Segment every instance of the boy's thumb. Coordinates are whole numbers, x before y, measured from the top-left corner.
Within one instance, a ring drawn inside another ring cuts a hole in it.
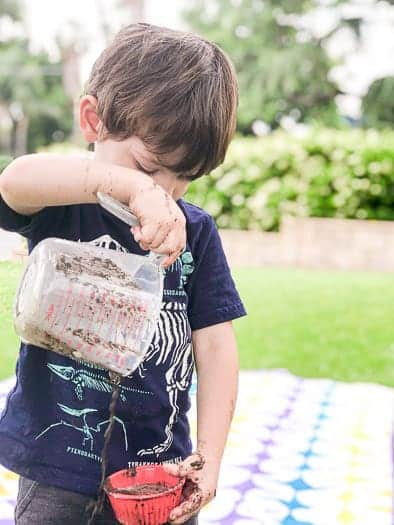
[[[164,469],[169,473],[173,475],[181,477],[185,477],[190,475],[194,472],[202,469],[205,462],[203,456],[198,452],[194,452],[189,456],[182,462],[178,464],[163,464]]]
[[[135,240],[136,241],[138,242],[141,238],[141,227],[139,226],[135,226],[131,228],[130,227],[131,233],[132,233]]]
[[[180,464],[168,463],[163,463],[162,466],[164,471],[169,474],[177,477],[181,477],[180,470]]]

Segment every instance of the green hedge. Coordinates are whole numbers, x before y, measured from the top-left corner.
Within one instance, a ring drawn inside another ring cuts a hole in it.
[[[220,227],[229,228],[275,230],[279,227],[283,215],[394,220],[394,131],[358,130],[335,130],[321,129],[312,131],[301,139],[280,130],[264,138],[236,138],[230,147],[225,163],[209,175],[198,180],[191,186],[185,198],[211,212]]]
[[[192,184],[186,196],[188,200],[204,208],[214,216],[221,228],[276,230],[280,224],[281,217],[286,215],[388,220],[394,220],[394,130],[336,130],[322,129],[310,131],[308,135],[301,139],[283,131],[277,131],[264,138],[237,138],[232,142],[225,163],[209,175],[201,178]],[[0,174],[11,158],[0,156]]]

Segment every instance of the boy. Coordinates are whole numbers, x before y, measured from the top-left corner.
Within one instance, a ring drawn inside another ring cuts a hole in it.
[[[0,227],[26,235],[30,251],[42,238],[58,237],[140,254],[149,249],[166,255],[164,295],[160,321],[144,362],[122,385],[109,453],[108,474],[133,465],[160,462],[186,479],[183,502],[169,515],[171,524],[196,523],[195,515],[215,494],[219,467],[235,405],[237,386],[237,352],[231,321],[245,314],[231,277],[214,223],[208,214],[181,199],[190,182],[221,164],[235,127],[237,91],[233,69],[221,50],[195,35],[138,23],[123,29],[95,63],[80,105],[80,126],[85,139],[96,146],[93,160],[41,154],[24,156],[12,162],[0,178]],[[0,420],[0,463],[21,475],[15,518],[17,525],[81,524],[89,521],[85,505],[96,495],[100,477],[100,458],[111,390],[107,371],[22,343],[17,369],[17,382]],[[104,192],[127,204],[138,218],[141,226],[130,229],[97,204],[96,191]],[[186,413],[190,405],[188,392],[195,360],[198,377],[197,407],[198,411],[197,452],[192,454]],[[117,523],[107,507],[96,523]]]

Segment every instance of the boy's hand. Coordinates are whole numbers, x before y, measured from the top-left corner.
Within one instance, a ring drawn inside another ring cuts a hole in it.
[[[199,512],[199,511],[216,496],[217,474],[209,472],[202,456],[199,452],[195,452],[188,457],[182,462],[178,464],[174,464],[164,463],[163,466],[166,471],[173,475],[186,478],[182,493],[182,499],[180,504],[171,511],[169,518],[169,523],[173,525],[179,525],[184,523]]]
[[[150,180],[148,182],[144,181],[135,196],[129,203],[129,207],[138,218],[140,225],[131,229],[135,239],[140,245],[142,249],[153,251],[160,254],[166,254],[167,256],[161,266],[168,267],[174,262],[182,252],[186,244],[186,220],[184,215],[179,207],[174,200],[162,187]]]

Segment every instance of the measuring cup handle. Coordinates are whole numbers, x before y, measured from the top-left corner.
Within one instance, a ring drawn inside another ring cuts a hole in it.
[[[127,224],[133,227],[139,225],[139,222],[137,218],[126,205],[106,194],[101,192],[97,192],[97,198],[100,205],[108,211]]]
[[[126,205],[113,198],[107,194],[101,192],[97,192],[97,198],[100,205],[108,211],[120,219],[127,224],[131,226],[136,226],[140,224],[137,218]],[[151,252],[150,251],[149,256],[149,261],[160,266],[165,258],[165,256]]]

